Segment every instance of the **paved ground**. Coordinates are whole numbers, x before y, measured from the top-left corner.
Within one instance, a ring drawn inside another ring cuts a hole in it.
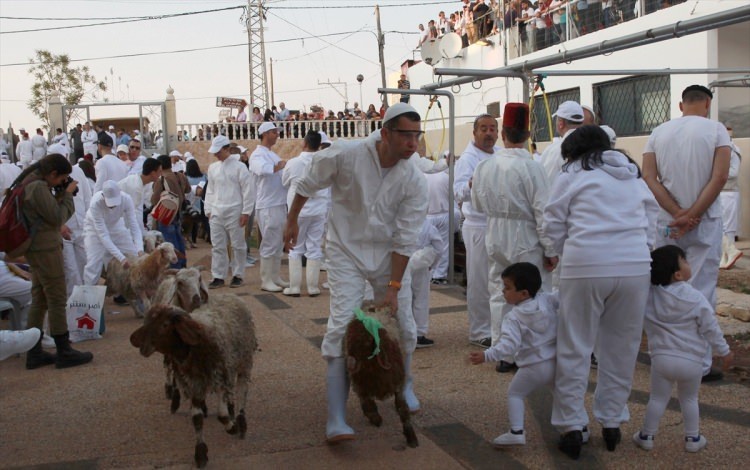
[[[414,359],[416,389],[424,410],[414,417],[420,442],[419,449],[406,448],[392,403],[381,404],[385,423],[379,429],[368,424],[354,399],[349,400],[349,422],[357,432],[357,441],[330,447],[324,443],[325,406],[324,387],[325,365],[318,348],[325,330],[329,296],[291,298],[259,291],[258,268],[248,268],[246,287],[222,291],[240,294],[252,307],[262,351],[258,352],[248,407],[249,430],[245,441],[225,434],[215,416],[215,402],[209,402],[210,416],[204,426],[211,469],[253,468],[372,469],[420,468],[427,469],[566,468],[580,464],[588,468],[701,468],[745,468],[750,457],[750,387],[736,376],[701,389],[702,430],[710,445],[698,455],[683,451],[681,414],[674,398],[664,416],[654,450],[648,453],[635,448],[628,439],[641,423],[648,396],[648,356],[643,352],[638,361],[630,402],[631,422],[623,425],[624,443],[612,454],[604,449],[598,424],[591,424],[592,440],[576,465],[555,449],[556,433],[549,423],[551,394],[539,391],[530,398],[526,412],[527,446],[505,451],[494,450],[488,442],[507,428],[505,398],[510,376],[497,374],[492,365],[472,366],[468,363],[467,323],[463,290],[457,287],[436,288],[431,292],[430,336],[437,342],[433,348],[416,351]],[[107,301],[107,333],[103,340],[78,344],[78,348],[92,351],[96,357],[91,365],[65,370],[49,368],[26,372],[21,357],[0,362],[0,467],[33,469],[190,468],[195,440],[186,405],[171,416],[163,392],[163,373],[160,355],[145,359],[129,344],[128,337],[140,324],[128,306],[115,308]],[[207,264],[209,251],[205,242],[188,253],[190,263]],[[596,381],[596,371],[591,372],[591,392]],[[587,395],[587,408],[591,410],[591,394]]]

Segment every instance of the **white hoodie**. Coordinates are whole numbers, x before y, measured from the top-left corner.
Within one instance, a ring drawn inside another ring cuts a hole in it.
[[[723,356],[729,354],[729,347],[715,317],[714,310],[701,292],[686,282],[676,282],[667,286],[651,286],[646,311],[644,326],[648,339],[650,355],[670,355],[689,359],[701,363],[709,345],[713,348],[714,355]]]
[[[590,171],[583,170],[578,160],[564,170],[555,180],[544,214],[543,231],[552,242],[556,252],[562,254],[560,278],[622,277],[639,276],[650,272],[650,250],[654,245],[656,220],[659,206],[643,179],[639,178],[636,165],[630,162],[626,156],[616,151],[608,150],[602,156],[603,164]]]
[[[556,358],[557,316],[559,301],[556,294],[550,294],[539,292],[535,298],[526,300],[515,306],[503,319],[500,338],[498,342],[484,352],[486,362],[497,362],[506,358],[515,356],[515,362],[520,368]]]

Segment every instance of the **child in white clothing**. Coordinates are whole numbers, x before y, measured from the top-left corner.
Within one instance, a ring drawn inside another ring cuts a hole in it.
[[[417,329],[417,348],[424,348],[434,346],[434,341],[426,336],[429,328],[429,299],[431,275],[431,268],[437,264],[442,244],[442,239],[437,229],[427,218],[420,231],[418,238],[419,249],[410,257],[407,268],[410,276],[412,311]]]
[[[706,446],[708,440],[699,433],[699,416],[698,393],[703,373],[702,359],[710,345],[716,355],[722,357],[724,368],[728,368],[733,360],[733,354],[730,350],[715,317],[714,310],[704,296],[687,282],[691,276],[691,269],[681,248],[673,245],[667,245],[652,251],[651,276],[651,286],[646,310],[644,326],[648,339],[649,350],[651,357],[651,391],[643,426],[633,437],[633,443],[645,450],[651,450],[660,420],[670,399],[673,384],[677,383],[678,397],[684,421],[685,449],[689,452],[698,452]]]
[[[470,362],[475,365],[485,362],[497,362],[502,358],[515,356],[518,369],[509,386],[508,393],[508,411],[510,431],[495,438],[492,442],[494,446],[524,445],[526,441],[524,430],[524,398],[533,391],[542,386],[553,387],[555,378],[557,317],[558,301],[557,296],[538,292],[542,283],[540,272],[534,264],[522,262],[510,265],[502,272],[503,292],[506,302],[514,306],[504,318],[501,327],[501,335],[499,341],[488,350],[470,353]]]

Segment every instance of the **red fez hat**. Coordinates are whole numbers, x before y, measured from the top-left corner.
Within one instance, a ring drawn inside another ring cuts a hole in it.
[[[504,110],[502,127],[507,128],[511,128],[521,130],[529,130],[529,106],[524,103],[506,103]]]

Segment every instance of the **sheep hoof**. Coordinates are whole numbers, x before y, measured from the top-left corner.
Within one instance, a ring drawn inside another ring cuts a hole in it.
[[[238,427],[236,421],[234,424],[232,424],[231,428],[227,429],[226,432],[231,435],[239,434],[237,433],[239,432]]]
[[[164,387],[167,400],[168,399],[172,399],[173,395],[173,388],[171,384],[165,384]]]
[[[207,465],[208,459],[208,449],[205,443],[201,442],[195,446],[195,463],[198,468],[203,468]]]
[[[382,417],[377,413],[371,413],[366,415],[371,424],[379,428],[382,424]]]
[[[415,448],[419,446],[418,439],[414,430],[413,427],[409,426],[409,427],[404,429],[404,434],[406,438],[407,444],[410,448]]]
[[[207,406],[205,402],[206,401],[202,401],[200,407],[202,411],[204,417],[208,417],[208,413]]]
[[[174,388],[171,398],[170,410],[172,414],[176,413],[180,406],[181,400],[181,396],[179,390],[175,389]]]
[[[247,423],[246,418],[244,412],[244,410],[241,410],[237,418],[237,424],[239,428],[239,437],[240,439],[244,439],[246,434],[247,428]]]

